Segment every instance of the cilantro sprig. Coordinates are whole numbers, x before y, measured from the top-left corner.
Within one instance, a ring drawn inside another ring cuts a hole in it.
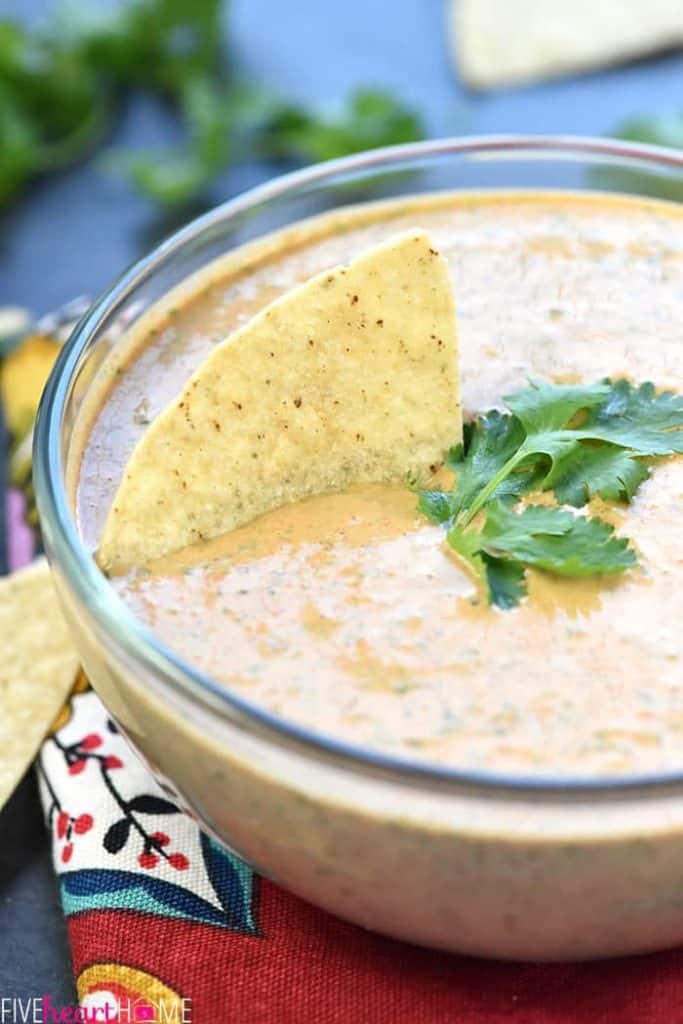
[[[201,199],[219,174],[236,162],[259,156],[296,162],[324,160],[370,147],[412,141],[424,134],[421,118],[390,91],[359,88],[338,111],[327,112],[291,101],[236,73],[230,50],[226,45],[227,11],[225,0],[123,0],[115,4],[96,4],[83,0],[57,0],[44,24],[30,27],[17,20],[0,17],[0,208],[9,203],[30,180],[72,164],[86,156],[110,134],[127,99],[141,93],[160,101],[168,111],[175,113],[184,139],[178,147],[166,150],[114,154],[108,163],[122,170],[142,193],[166,208]]]
[[[466,427],[464,443],[450,452],[446,462],[457,478],[451,491],[420,490],[419,509],[432,521],[448,525],[447,542],[484,585],[490,603],[504,609],[515,606],[526,595],[526,569],[532,567],[563,576],[619,575],[637,564],[636,555],[628,540],[616,536],[610,523],[575,512],[596,495],[606,500],[630,502],[642,482],[649,476],[651,459],[683,453],[683,397],[668,391],[658,392],[651,382],[636,386],[624,380],[600,382],[592,385],[562,385],[533,379],[526,388],[504,398],[508,412],[490,411]],[[526,493],[551,490],[559,505],[530,504],[518,511],[514,506]]]
[[[593,166],[589,171],[589,176],[595,187],[653,196],[680,202],[683,197],[683,177],[672,169],[667,169],[663,166],[658,170],[640,168],[634,165],[616,163]],[[667,112],[631,117],[614,126],[609,135],[629,141],[668,147],[672,149],[683,149],[683,111],[672,109]]]

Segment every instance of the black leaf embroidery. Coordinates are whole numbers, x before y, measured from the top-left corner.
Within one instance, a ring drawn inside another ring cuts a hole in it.
[[[147,794],[142,794],[131,799],[128,804],[128,808],[135,812],[150,814],[174,814],[179,813],[178,807],[169,801],[159,797]]]
[[[131,827],[131,821],[127,818],[122,818],[109,827],[104,837],[103,842],[104,848],[111,854],[116,854],[126,845],[129,835]]]

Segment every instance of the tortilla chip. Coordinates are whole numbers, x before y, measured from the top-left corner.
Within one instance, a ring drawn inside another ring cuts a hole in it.
[[[2,667],[0,671],[0,809],[10,796],[36,754],[43,739],[67,697],[78,670],[78,659],[60,608],[46,561],[41,559],[30,567],[0,581],[0,649],[2,653]]]
[[[0,392],[6,421],[15,440],[22,438],[32,426],[45,384],[60,350],[59,341],[41,334],[34,334],[25,338],[19,346],[5,358],[0,369]]]
[[[394,237],[345,266],[322,273],[276,300],[214,350],[191,378],[181,395],[153,422],[131,456],[103,532],[98,559],[105,569],[118,571],[225,532],[277,506],[314,494],[340,489],[353,482],[403,479],[408,470],[420,473],[441,460],[446,450],[460,440],[462,431],[454,302],[446,259],[437,254],[425,232],[417,231]]]
[[[455,0],[450,0],[452,49],[461,75],[471,87],[483,89],[594,68],[656,51],[663,48],[683,45],[683,4],[679,0],[561,0]]]

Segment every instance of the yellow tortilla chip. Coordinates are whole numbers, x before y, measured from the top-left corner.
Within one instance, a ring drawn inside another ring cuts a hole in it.
[[[449,0],[452,48],[462,77],[472,87],[482,89],[580,71],[643,55],[667,47],[683,45],[683,4],[679,0],[583,0]]]
[[[460,440],[462,430],[454,302],[447,263],[422,231],[395,236],[346,266],[321,273],[274,302],[210,353],[180,394],[155,420],[131,455],[104,529],[99,552],[100,564],[108,570],[121,570],[222,533],[270,509],[312,494],[339,489],[353,482],[401,479],[409,469],[418,473],[441,461],[449,446]]]
[[[23,340],[21,344],[3,360],[0,370],[0,389],[5,417],[10,430],[15,440],[23,437],[32,425],[45,384],[60,350],[60,344],[56,339],[39,334],[33,334]]]
[[[2,666],[0,670],[0,808],[4,805],[32,761],[68,694],[78,672],[78,659],[57,599],[47,563],[43,558],[30,567],[0,581],[0,648],[2,652]]]

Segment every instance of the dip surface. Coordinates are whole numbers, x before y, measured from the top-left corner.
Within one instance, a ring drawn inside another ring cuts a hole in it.
[[[662,460],[629,508],[599,508],[639,549],[641,568],[616,581],[558,579],[531,573],[529,600],[505,613],[482,604],[470,579],[443,547],[443,531],[418,516],[415,497],[403,486],[364,486],[278,509],[226,535],[112,581],[126,603],[174,649],[248,700],[295,722],[374,749],[456,768],[533,775],[623,775],[683,768],[683,544],[680,526],[683,459]],[[261,252],[251,249],[237,272],[218,265],[173,309],[162,310],[130,344],[130,360],[102,391],[101,408],[85,438],[76,498],[80,529],[94,548],[128,454],[151,418],[164,406],[214,345],[283,291],[320,270],[346,260],[394,232],[418,226],[427,230],[451,264],[459,318],[464,415],[488,410],[531,376],[588,383],[609,375],[683,391],[683,218],[670,205],[592,196],[508,194],[418,200],[312,221]]]

